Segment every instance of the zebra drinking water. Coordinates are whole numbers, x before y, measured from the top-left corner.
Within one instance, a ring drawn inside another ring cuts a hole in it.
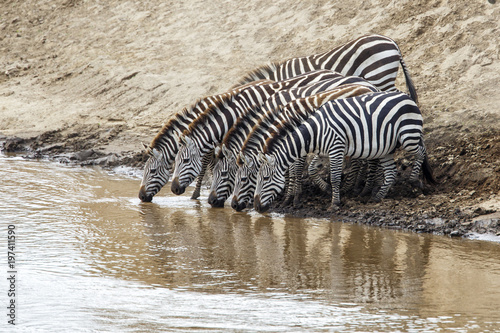
[[[257,174],[261,162],[258,158],[258,153],[262,151],[268,139],[274,135],[284,123],[298,123],[306,120],[312,114],[324,103],[330,100],[341,98],[345,98],[379,91],[375,87],[362,84],[349,84],[342,85],[334,89],[311,96],[294,100],[279,109],[280,112],[268,111],[258,124],[252,129],[242,147],[237,161],[240,166],[237,171],[231,207],[239,211],[247,207],[253,200],[254,192],[257,181]],[[302,169],[305,161],[298,159],[291,166],[295,165],[295,169],[289,171],[293,182],[291,183],[292,189],[290,195],[297,195],[300,190],[298,178],[302,173]]]
[[[202,166],[201,161],[206,155],[212,153],[216,145],[220,143],[233,124],[251,108],[256,105],[260,105],[272,95],[278,91],[303,86],[329,78],[338,77],[340,74],[327,70],[319,70],[296,76],[287,80],[259,85],[249,86],[242,90],[226,96],[224,100],[211,106],[189,125],[181,137],[181,147],[175,159],[175,165],[171,188],[173,193],[179,195],[184,193],[185,189],[199,175]]]
[[[395,150],[399,145],[415,157],[410,181],[419,183],[422,165],[425,178],[431,183],[436,183],[429,164],[423,138],[423,120],[419,108],[406,94],[381,92],[361,96],[327,102],[306,121],[300,124],[284,124],[268,141],[260,158],[262,162],[258,174],[254,200],[254,208],[260,212],[266,211],[272,202],[285,187],[285,171],[294,161],[310,152],[321,153],[329,156],[332,191],[331,210],[338,209],[340,202],[339,190],[344,156],[366,159],[379,159],[384,172],[384,183],[373,199],[379,201],[384,198],[395,179],[397,171],[393,156]]]
[[[239,152],[252,128],[266,115],[268,111],[279,110],[279,107],[297,98],[311,96],[323,91],[352,84],[363,85],[372,91],[378,91],[375,87],[363,79],[358,77],[345,77],[332,71],[332,77],[297,88],[288,89],[279,91],[271,96],[261,107],[255,107],[237,120],[237,121],[224,137],[221,144],[224,148],[218,150],[217,159],[213,172],[212,183],[208,200],[213,207],[222,207],[224,203],[233,191],[237,169],[236,160]],[[296,189],[300,186],[296,183],[290,187]],[[292,176],[289,180],[295,180]],[[320,177],[316,177],[323,182]]]
[[[262,84],[272,82],[269,80],[261,80],[245,84],[225,93],[206,97],[198,100],[190,107],[183,110],[172,117],[162,128],[149,145],[144,145],[148,158],[144,167],[143,176],[140,187],[139,195],[140,201],[149,202],[154,197],[169,180],[173,163],[179,148],[179,137],[189,126],[194,121],[206,110],[213,105],[217,103],[221,103],[230,96],[249,86]],[[201,185],[201,176],[197,185],[191,198],[198,198]]]
[[[329,69],[347,76],[352,75],[363,77],[381,90],[391,91],[395,89],[395,81],[400,63],[401,65],[409,92],[413,99],[417,101],[416,91],[408,70],[404,62],[399,48],[395,41],[387,37],[379,35],[367,35],[353,40],[326,52],[310,56],[290,59],[283,62],[263,66],[249,73],[240,83],[244,85],[265,78],[276,81],[282,80],[317,69]],[[164,126],[146,149],[148,159],[145,165],[139,193],[139,198],[143,201],[151,201],[153,197],[169,180],[173,161],[179,149],[179,142],[178,138],[199,115],[216,101],[220,101],[223,95],[232,94],[228,93],[206,97],[200,100],[188,109],[177,114]],[[197,199],[202,178],[200,176],[192,197]],[[240,89],[243,87],[236,87],[233,89]]]

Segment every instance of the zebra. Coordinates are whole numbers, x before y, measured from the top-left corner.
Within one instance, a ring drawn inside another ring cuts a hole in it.
[[[414,101],[418,104],[418,98],[416,90],[408,69],[404,61],[399,47],[395,41],[388,37],[376,34],[370,34],[357,38],[326,52],[303,57],[293,58],[282,62],[265,65],[250,72],[240,80],[239,85],[260,79],[268,79],[279,81],[309,71],[321,69],[327,69],[338,72],[345,76],[357,76],[362,77],[382,91],[396,91],[395,82],[400,63],[402,68],[409,94]]]
[[[398,45],[390,38],[379,35],[367,35],[356,39],[327,52],[306,57],[290,59],[281,63],[274,63],[260,67],[252,71],[239,81],[239,85],[253,84],[253,81],[264,79],[279,81],[317,69],[331,69],[347,76],[352,75],[363,77],[380,89],[390,91],[395,89],[395,80],[400,63],[401,65],[409,92],[413,99],[417,102],[417,94],[409,72],[403,59]],[[220,100],[221,95],[207,97],[198,102],[187,111],[177,115],[164,126],[146,149],[148,156],[138,197],[143,201],[151,201],[153,197],[169,180],[173,161],[178,151],[179,143],[177,139],[196,118],[196,116],[212,105],[212,99]],[[197,198],[199,194],[199,185],[201,181],[200,176],[192,198]],[[232,90],[243,88],[236,85]]]
[[[253,200],[258,170],[260,166],[260,159],[257,158],[258,154],[264,147],[267,139],[273,135],[279,128],[281,124],[293,121],[297,122],[304,121],[324,103],[330,100],[370,93],[378,92],[378,89],[372,86],[356,84],[347,84],[334,89],[303,98],[296,99],[281,108],[278,112],[268,111],[259,123],[253,128],[251,133],[247,137],[238,156],[237,163],[240,165],[237,171],[231,205],[233,209],[240,211],[248,206]],[[293,181],[291,184],[292,190],[291,194],[296,195],[300,190],[297,183],[297,178],[302,174],[302,170],[305,160],[297,159],[295,169],[290,169],[290,177]]]
[[[397,171],[393,156],[395,149],[399,146],[414,156],[413,166],[409,181],[421,187],[420,172],[422,168],[425,179],[432,184],[436,184],[428,159],[423,139],[423,119],[420,111],[415,102],[404,93],[380,92],[361,96],[327,102],[303,123],[285,124],[267,141],[263,151],[260,155],[261,165],[258,174],[253,207],[259,212],[265,212],[284,187],[284,175],[287,167],[300,157],[310,152],[328,154],[330,161],[330,173],[332,189],[332,198],[329,210],[339,209],[340,201],[339,188],[344,155],[364,159],[379,159],[384,172],[384,184],[372,199],[379,201],[384,198],[395,179]]]
[[[153,139],[149,145],[144,145],[145,151],[148,157],[144,167],[143,176],[140,187],[139,194],[140,200],[144,202],[150,202],[153,198],[169,180],[173,163],[179,148],[179,137],[189,126],[195,120],[205,111],[213,105],[228,99],[231,95],[253,85],[256,85],[273,82],[269,80],[259,80],[236,87],[229,91],[221,94],[209,96],[199,99],[192,105],[188,108],[185,108],[170,118]],[[197,184],[194,192],[191,198],[195,199],[199,196],[202,177],[200,177]],[[209,159],[203,162],[209,167],[210,166]]]
[[[296,76],[287,80],[271,83],[246,87],[246,88],[227,96],[223,102],[213,104],[194,121],[189,126],[183,133],[181,137],[181,146],[175,160],[175,164],[171,188],[173,193],[179,195],[183,193],[188,185],[198,176],[201,170],[201,162],[202,158],[213,151],[215,146],[220,143],[224,136],[236,121],[240,117],[249,109],[256,105],[260,105],[268,98],[277,91],[297,87],[330,78],[339,76],[338,73],[327,70],[319,70]]]
[[[313,95],[326,90],[345,85],[354,84],[366,86],[374,91],[378,91],[375,87],[363,79],[358,77],[345,77],[339,74],[337,76],[317,82],[301,87],[284,90],[279,91],[271,96],[261,107],[255,107],[237,120],[233,126],[226,134],[222,140],[221,145],[222,149],[218,149],[217,159],[212,176],[212,183],[209,196],[208,201],[213,207],[222,207],[227,199],[233,191],[237,167],[236,162],[237,155],[253,126],[265,115],[267,110],[275,110],[280,106],[289,102],[294,99]],[[319,176],[314,179],[323,187],[328,186]],[[296,188],[298,184],[291,187]]]

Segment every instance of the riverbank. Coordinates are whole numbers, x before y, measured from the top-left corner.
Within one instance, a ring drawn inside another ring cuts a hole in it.
[[[240,4],[229,2],[199,3],[195,1],[176,2],[151,1],[146,4],[117,1],[94,3],[76,0],[38,1],[4,1],[0,25],[0,140],[4,152],[22,152],[29,158],[47,157],[65,163],[111,167],[121,164],[141,169],[145,160],[141,144],[150,142],[168,118],[201,97],[226,91],[250,70],[266,63],[326,50],[353,38],[371,32],[390,36],[398,42],[417,88],[420,107],[424,116],[425,138],[432,166],[440,184],[434,187],[426,185],[423,191],[412,190],[404,181],[404,169],[399,181],[382,204],[364,203],[354,198],[347,198],[338,218],[385,227],[460,236],[473,232],[500,233],[500,110],[498,104],[500,92],[496,87],[500,81],[500,6],[486,1],[472,3],[465,1],[429,1],[405,2],[395,5],[391,1],[379,0],[353,8],[353,3],[320,1],[288,4],[285,0],[270,3],[262,1]],[[273,210],[299,216],[325,217],[329,198],[317,194],[315,188],[306,188],[302,207]],[[404,90],[404,81],[400,77],[396,84]],[[402,156],[399,162],[404,167],[408,164]]]

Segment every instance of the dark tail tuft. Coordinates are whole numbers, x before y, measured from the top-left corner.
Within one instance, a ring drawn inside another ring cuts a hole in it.
[[[436,180],[433,174],[432,168],[430,165],[427,154],[424,159],[422,167],[423,171],[423,174],[425,178],[430,184],[435,185],[439,184],[440,182]]]
[[[409,91],[410,96],[415,103],[418,104],[418,97],[415,86],[412,79],[411,78],[409,71],[402,57],[401,56],[400,61],[405,78],[407,87]]]

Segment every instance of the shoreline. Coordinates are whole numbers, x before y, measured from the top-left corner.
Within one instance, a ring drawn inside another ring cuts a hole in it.
[[[366,202],[360,198],[347,196],[343,198],[343,205],[341,210],[332,214],[326,211],[331,198],[314,187],[305,175],[303,182],[303,202],[300,207],[279,207],[280,200],[273,204],[269,212],[287,215],[299,218],[333,218],[343,222],[360,224],[383,228],[420,233],[428,233],[453,237],[471,238],[471,235],[484,235],[488,237],[500,236],[500,196],[488,191],[481,192],[463,189],[450,193],[449,187],[442,184],[435,187],[425,185],[423,190],[412,188],[405,180],[405,172],[401,171],[395,184],[386,198],[379,203]],[[3,153],[20,155],[28,159],[45,159],[53,162],[79,166],[98,166],[106,170],[124,166],[137,170],[137,175],[141,172],[146,159],[142,152],[123,151],[118,153],[105,153],[98,149],[89,149],[78,151],[73,150],[49,139],[40,144],[40,136],[24,139],[17,137],[0,137],[0,146]],[[400,156],[398,166],[404,161]]]

